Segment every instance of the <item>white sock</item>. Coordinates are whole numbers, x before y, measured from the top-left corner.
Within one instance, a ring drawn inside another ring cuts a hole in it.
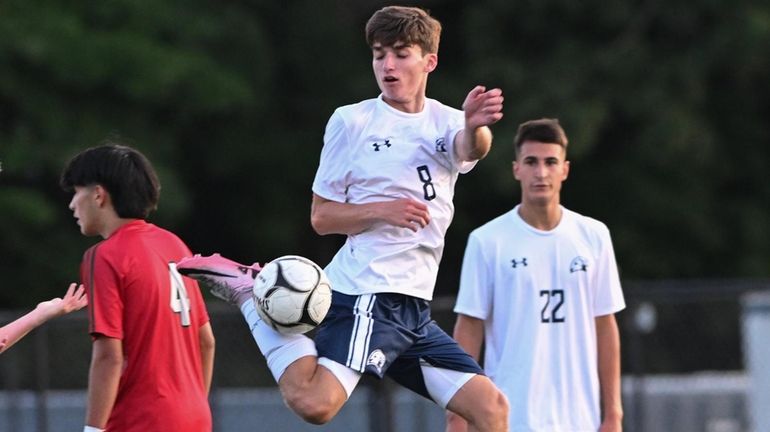
[[[256,310],[256,306],[253,299],[249,299],[241,305],[240,309],[260,350],[265,357],[269,368],[277,383],[290,364],[302,357],[309,356],[318,357],[314,342],[304,334],[288,335],[281,334],[263,321]]]

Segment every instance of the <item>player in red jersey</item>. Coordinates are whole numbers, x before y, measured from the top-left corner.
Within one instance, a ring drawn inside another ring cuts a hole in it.
[[[207,397],[213,370],[214,338],[205,306],[197,282],[179,275],[174,262],[191,254],[188,247],[174,234],[145,221],[158,202],[160,185],[152,165],[141,153],[129,147],[110,143],[83,151],[70,161],[61,176],[61,186],[74,194],[69,205],[84,235],[105,238],[85,252],[80,275],[88,293],[89,331],[93,340],[85,431],[180,431],[191,432],[212,431],[212,421]]]

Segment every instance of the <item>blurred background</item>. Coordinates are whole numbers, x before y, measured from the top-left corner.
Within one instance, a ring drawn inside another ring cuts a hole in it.
[[[570,139],[571,174],[562,193],[564,206],[605,222],[610,228],[629,308],[618,315],[622,329],[626,430],[735,432],[752,429],[753,377],[748,363],[749,315],[767,312],[747,294],[770,288],[770,183],[766,178],[770,152],[770,5],[767,1],[662,0],[516,0],[434,0],[402,3],[427,8],[444,24],[438,67],[429,80],[428,96],[458,108],[474,84],[502,88],[506,97],[503,120],[493,127],[495,142],[491,155],[457,183],[455,220],[448,233],[434,304],[435,318],[449,332],[455,320],[451,310],[467,235],[473,228],[510,209],[520,198],[511,174],[512,138],[519,123],[534,118],[559,117]],[[44,0],[2,0],[0,10],[0,322],[8,322],[46,299],[63,294],[69,282],[77,279],[81,254],[99,239],[82,237],[67,207],[70,197],[58,188],[59,171],[74,153],[115,136],[140,149],[154,162],[163,186],[160,207],[150,220],[179,234],[197,254],[217,252],[241,262],[264,262],[284,254],[302,254],[325,266],[344,240],[341,236],[316,236],[309,223],[311,186],[320,153],[325,124],[335,107],[378,96],[363,31],[366,20],[377,9],[392,2],[360,0],[219,0],[107,0],[95,2]],[[86,387],[90,345],[84,313],[76,313],[40,328],[0,358],[0,430],[55,430],[71,418],[75,429],[82,425],[82,390]],[[219,346],[212,404],[221,431],[253,430],[257,410],[295,420],[282,405],[257,350],[236,312],[208,298]],[[441,411],[381,382],[369,382],[328,430],[441,430]],[[302,430],[302,423],[283,423],[270,430]]]

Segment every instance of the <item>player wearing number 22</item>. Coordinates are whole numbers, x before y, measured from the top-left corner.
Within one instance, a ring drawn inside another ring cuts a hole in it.
[[[522,201],[515,208],[473,231],[469,236],[462,268],[461,281],[455,311],[459,314],[453,335],[468,352],[478,358],[484,345],[484,370],[509,398],[511,408],[509,424],[511,431],[621,431],[619,336],[614,314],[625,307],[609,231],[603,223],[560,206],[560,187],[570,171],[566,158],[567,138],[557,119],[543,119],[522,123],[514,140],[516,159],[513,165],[513,175],[521,184]],[[450,415],[450,432],[462,431],[462,421]]]
[[[74,193],[69,206],[78,222],[82,235],[100,236],[105,239],[86,251],[81,267],[81,278],[88,292],[89,329],[93,342],[89,381],[85,431],[211,431],[212,425],[207,395],[211,380],[214,354],[214,339],[208,316],[197,282],[180,276],[173,263],[192,254],[178,236],[145,221],[149,214],[157,205],[160,187],[155,171],[148,160],[138,151],[122,145],[108,144],[85,150],[73,158],[63,172],[61,182],[63,188]]]

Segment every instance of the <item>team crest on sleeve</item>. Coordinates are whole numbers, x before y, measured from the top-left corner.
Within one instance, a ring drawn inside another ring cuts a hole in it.
[[[387,360],[385,355],[379,348],[371,352],[367,360],[367,366],[372,366],[376,369],[378,374],[381,374]]]
[[[569,271],[573,273],[581,271],[586,272],[587,270],[588,264],[586,259],[580,256],[577,256],[571,261]]]

